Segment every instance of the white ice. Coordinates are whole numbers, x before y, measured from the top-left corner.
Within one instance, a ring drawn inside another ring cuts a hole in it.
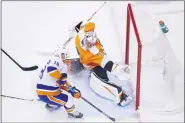
[[[2,94],[5,95],[29,99],[36,99],[38,98],[35,91],[36,83],[39,71],[48,59],[48,57],[38,55],[36,51],[50,52],[54,51],[57,46],[62,44],[69,37],[68,30],[73,24],[86,19],[101,5],[103,1],[98,2],[86,1],[69,1],[71,2],[63,1],[2,1],[2,48],[6,51],[19,63],[23,66],[39,65],[41,67],[36,71],[24,72],[11,61],[6,55],[2,53]],[[5,97],[1,97],[2,101],[2,122],[85,122],[95,121],[106,122],[110,122],[110,120],[102,114],[81,99],[75,99],[75,104],[77,109],[84,114],[84,119],[68,119],[64,110],[60,110],[51,113],[46,110],[43,103],[38,101],[24,101]],[[136,3],[159,19],[163,20],[169,25],[167,25],[170,30],[170,34],[168,38],[177,58],[184,67],[184,2],[172,2],[174,1],[166,2],[137,2],[131,1],[131,3]],[[81,90],[83,96],[98,107],[112,117],[125,117],[129,119],[126,120],[131,120],[129,117],[135,116],[134,105],[133,103],[126,107],[121,108],[115,105],[110,101],[100,97],[89,87],[89,83],[82,78],[84,77],[77,77],[71,76],[68,80]],[[111,6],[107,5],[92,19],[97,23],[97,32],[103,44],[106,51],[113,60],[118,61],[123,61],[121,53],[122,47],[119,42],[114,42],[119,38],[114,31],[112,22],[108,16],[110,7]],[[141,112],[141,121],[163,121],[170,122],[168,121],[176,122],[174,121],[183,122],[184,120],[184,110],[181,113],[164,115],[154,114],[147,111]],[[75,49],[71,47],[71,56],[76,56]],[[125,4],[126,6],[129,1],[126,1]],[[127,14],[121,12],[119,14]]]

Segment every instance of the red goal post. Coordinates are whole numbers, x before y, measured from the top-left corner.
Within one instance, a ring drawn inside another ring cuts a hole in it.
[[[138,32],[136,23],[132,9],[131,4],[128,4],[127,11],[126,32],[126,41],[125,56],[125,64],[129,64],[129,47],[130,39],[129,41],[130,37],[130,19],[132,22],[133,26],[137,41],[138,47],[138,52],[137,67],[137,77],[136,81],[137,79],[136,85],[137,83],[136,88],[136,109],[137,111],[140,104],[140,100],[139,102],[140,96],[140,78],[141,66],[142,48],[142,44],[140,39],[139,32]]]
[[[176,112],[183,111],[183,107],[184,107],[182,103],[181,96],[179,95],[183,89],[182,84],[184,84],[183,79],[183,70],[181,69],[182,65],[178,60],[174,52],[166,35],[161,32],[158,22],[153,21],[152,18],[146,17],[146,13],[144,16],[144,11],[140,10],[137,5],[133,5],[129,3],[127,7],[126,22],[125,28],[126,28],[126,35],[125,45],[124,60],[125,64],[132,66],[135,70],[134,76],[132,76],[132,80],[134,85],[133,88],[135,95],[135,110],[139,110],[142,104],[145,108],[147,104],[147,107],[154,106],[154,110],[159,113],[171,113]],[[146,93],[156,94],[152,95],[154,99],[146,97],[145,94]],[[153,90],[161,91],[157,93],[149,92],[151,88],[156,88]],[[153,82],[147,81],[152,79],[144,79],[150,76],[153,78]],[[151,71],[156,71],[157,75],[152,75],[153,73],[148,73]],[[179,98],[170,97],[170,94],[173,94],[173,96],[179,96]],[[151,86],[156,83],[157,83],[154,87]],[[151,84],[148,89],[147,85]],[[151,26],[151,24],[154,22],[155,24]],[[138,13],[142,15],[141,18]],[[151,27],[151,31],[150,29],[149,25]],[[165,97],[168,97],[166,100]],[[133,63],[135,66],[133,67]],[[160,81],[158,83],[156,81]],[[143,104],[143,100],[145,100],[144,102]],[[161,73],[166,72],[168,73]],[[174,88],[171,90],[169,89]],[[154,35],[153,32],[151,32],[154,31]],[[135,38],[135,40],[132,39]],[[134,44],[134,49],[133,47]],[[163,91],[164,88],[164,93]]]

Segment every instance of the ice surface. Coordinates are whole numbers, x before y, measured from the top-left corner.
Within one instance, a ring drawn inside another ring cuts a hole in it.
[[[68,37],[68,30],[74,22],[77,22],[88,18],[103,2],[79,1],[71,1],[67,2],[59,1],[2,1],[2,48],[6,51],[19,63],[23,66],[39,65],[40,67],[38,71],[26,72],[23,71],[18,67],[6,56],[2,52],[2,94],[29,99],[38,99],[35,90],[38,72],[45,63],[49,57],[40,56],[35,52],[39,51],[54,51],[56,47],[64,42]],[[109,122],[111,121],[102,114],[81,99],[79,100],[75,99],[75,104],[77,109],[84,114],[84,119],[69,119],[63,109],[57,111],[52,113],[47,111],[44,107],[44,103],[37,101],[25,101],[2,97],[2,121],[5,122],[88,122],[92,121]],[[183,2],[174,3],[176,2],[163,2],[160,4],[142,4],[143,9],[149,7],[151,13],[156,15],[156,18],[161,19],[161,18],[167,23],[171,33],[168,38],[178,60],[184,65],[184,12],[180,12],[175,14],[156,14],[163,11],[165,7],[165,12],[175,10],[184,10]],[[134,107],[133,103],[125,107],[119,107],[114,105],[112,101],[100,97],[90,88],[86,77],[83,76],[79,77],[70,76],[68,80],[81,90],[83,96],[109,115],[113,117],[125,117],[129,120],[134,120],[127,117],[134,116],[135,116]],[[109,20],[108,13],[108,6],[106,6],[92,19],[97,22],[97,32],[107,53],[114,61],[122,61],[120,43],[115,41],[119,38],[113,30],[113,26]],[[184,122],[184,111],[180,113],[176,114],[160,115],[162,114],[154,114],[146,110],[141,110],[141,121],[175,121]],[[71,48],[72,56],[75,55],[75,49]],[[146,93],[148,93],[148,90],[142,90]],[[155,8],[160,7],[160,10]],[[155,81],[158,81],[157,76]],[[128,1],[124,3],[127,5]],[[184,90],[179,90],[183,92],[184,94]],[[117,14],[123,14],[121,12]],[[155,86],[154,82],[152,86]],[[68,46],[72,47],[72,45]]]

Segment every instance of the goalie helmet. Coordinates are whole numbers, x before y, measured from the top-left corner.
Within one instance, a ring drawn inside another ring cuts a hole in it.
[[[89,22],[85,27],[84,31],[85,35],[85,44],[89,46],[87,47],[94,45],[96,43],[97,39],[97,35],[95,31],[94,32],[95,28],[95,23],[91,22]]]
[[[86,41],[93,45],[96,43],[97,39],[97,37],[96,32],[89,32],[85,33],[85,35]]]
[[[59,49],[55,52],[55,56],[59,57],[63,60],[67,59],[69,53],[68,52],[64,47],[63,47]]]

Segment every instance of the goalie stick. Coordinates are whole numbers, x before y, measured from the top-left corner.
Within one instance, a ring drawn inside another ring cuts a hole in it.
[[[5,54],[18,66],[20,67],[18,68],[20,68],[24,71],[31,71],[39,69],[38,68],[38,66],[24,67],[23,67],[18,63],[5,51],[1,48],[1,51]]]
[[[55,52],[59,50],[61,47],[64,48],[71,42],[74,37],[70,37],[61,45],[59,45],[59,46]],[[104,8],[102,7],[106,4],[106,0],[91,16],[86,20],[87,22],[91,20],[98,12],[99,10],[100,12],[101,8]],[[47,52],[37,51],[37,52],[39,55],[50,56],[54,55],[54,53],[52,52]],[[67,31],[76,31],[78,34],[80,27],[80,25],[81,25],[83,21],[79,22],[73,29]],[[82,28],[86,27],[84,26],[82,27],[81,28]]]
[[[105,2],[98,8],[99,9],[95,11],[86,21],[88,22],[96,15],[99,10],[100,12],[100,9],[107,3]],[[78,32],[81,31],[78,29],[80,29],[80,25],[84,22],[82,21],[80,22],[75,26],[73,30],[68,30],[70,31],[74,31],[75,29],[77,33]],[[74,38],[72,37],[71,37],[61,46],[66,47],[69,42]],[[86,27],[84,26],[82,27],[81,28],[82,28]]]

